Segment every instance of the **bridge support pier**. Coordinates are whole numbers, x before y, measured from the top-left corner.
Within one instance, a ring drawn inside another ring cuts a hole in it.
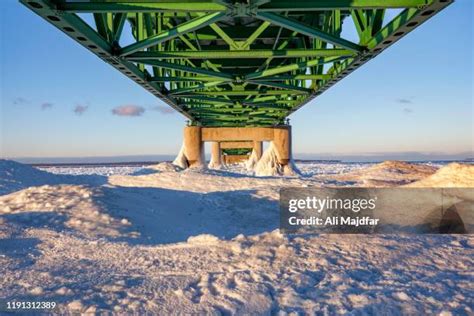
[[[204,157],[202,137],[202,128],[198,126],[187,126],[184,130],[184,152],[189,168],[196,167],[200,167],[204,166]]]
[[[215,169],[219,169],[221,167],[222,163],[221,143],[219,142],[212,142],[211,149],[211,159],[209,164],[209,168]]]
[[[248,156],[244,155],[224,155],[223,158],[223,160],[226,165],[238,163],[244,162],[246,161]]]
[[[258,159],[261,159],[263,148],[263,141],[273,142],[278,162],[284,168],[292,161],[291,138],[291,126],[283,125],[285,126],[265,127],[211,127],[189,126],[185,127],[184,132],[184,154],[188,167],[200,167],[204,166],[204,142],[213,142],[212,146],[210,167],[214,168],[222,163],[222,149],[227,148],[252,148]]]
[[[291,134],[291,126],[286,126],[282,127],[274,127],[274,138],[273,142],[276,148],[276,153],[279,163],[284,166],[287,166],[292,158]]]
[[[253,144],[253,150],[255,153],[257,161],[262,157],[263,148],[263,144],[262,141],[254,141]]]

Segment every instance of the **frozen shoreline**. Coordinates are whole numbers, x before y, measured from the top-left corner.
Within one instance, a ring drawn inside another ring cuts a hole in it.
[[[0,272],[0,297],[23,299],[47,298],[58,302],[61,312],[81,311],[88,313],[105,311],[165,314],[187,313],[226,314],[275,314],[302,313],[355,314],[382,313],[390,315],[419,313],[465,315],[472,313],[472,289],[474,254],[474,239],[471,235],[409,236],[383,235],[372,236],[362,235],[314,235],[286,236],[278,233],[278,189],[283,186],[358,186],[360,167],[368,167],[360,181],[379,181],[381,177],[426,179],[431,169],[411,169],[399,164],[374,165],[318,164],[298,164],[304,175],[300,177],[256,177],[241,173],[240,167],[223,171],[189,170],[178,172],[166,164],[140,169],[55,169],[55,174],[42,172],[28,166],[9,164],[2,169],[2,185],[9,185],[16,190],[0,196]],[[393,179],[386,179],[389,186],[394,184]]]

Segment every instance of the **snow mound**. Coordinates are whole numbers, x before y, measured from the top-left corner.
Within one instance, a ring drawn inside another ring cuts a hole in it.
[[[56,184],[60,183],[60,177],[56,175],[38,169],[31,166],[18,163],[14,161],[1,159],[0,162],[0,195],[1,195],[20,190],[27,187],[48,184]]]
[[[255,176],[295,176],[299,174],[299,172],[296,166],[292,160],[288,165],[284,166],[278,162],[277,151],[275,145],[271,142],[269,147],[263,154],[261,158],[258,162],[255,167]]]
[[[167,162],[161,162],[161,163],[154,165],[150,166],[149,168],[157,171],[164,172],[177,172],[182,170],[183,169],[179,166],[173,163]]]
[[[369,169],[375,171],[380,170],[393,173],[404,174],[421,174],[419,173],[427,174],[431,174],[435,172],[438,168],[432,166],[415,164],[402,161],[384,161],[384,162],[377,164]]]
[[[44,185],[29,188],[0,197],[0,214],[6,223],[23,227],[40,227],[61,232],[66,231],[73,231],[82,236],[93,237],[113,237],[126,236],[121,233],[130,224],[126,218],[117,218],[111,215],[101,202],[100,198],[103,194],[101,189],[77,185]]]
[[[400,161],[387,161],[365,168],[347,173],[334,176],[335,179],[345,181],[355,181],[364,185],[375,186],[387,186],[402,185],[417,181],[431,175],[436,172],[437,168],[429,165],[417,164]]]
[[[192,236],[187,239],[187,242],[188,244],[197,245],[215,244],[219,242],[219,238],[213,235],[209,234],[200,234],[202,235]]]
[[[9,160],[0,159],[0,195],[8,194],[17,191],[30,187],[46,185],[73,184],[77,184],[100,185],[106,183],[106,177],[96,174],[84,175],[86,174],[56,174],[46,171],[24,164]]]
[[[413,187],[456,187],[464,188],[468,187],[470,188],[474,187],[474,165],[465,164],[457,163],[453,163],[441,168],[435,173],[419,181],[413,183],[408,186]]]

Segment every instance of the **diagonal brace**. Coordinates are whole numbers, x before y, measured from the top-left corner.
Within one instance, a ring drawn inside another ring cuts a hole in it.
[[[365,48],[355,43],[319,30],[293,19],[269,12],[257,12],[256,17],[274,24],[297,32],[304,35],[309,36],[313,38],[317,38],[326,42],[357,52],[361,52],[365,50]]]
[[[179,36],[188,32],[191,32],[201,28],[209,25],[220,20],[227,15],[223,12],[216,12],[205,15],[196,18],[183,23],[169,30],[160,33],[143,40],[122,48],[120,52],[120,56],[125,56],[133,53],[137,51],[142,50]]]

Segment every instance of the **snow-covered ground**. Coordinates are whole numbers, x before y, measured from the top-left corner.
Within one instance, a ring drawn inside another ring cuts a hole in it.
[[[96,166],[92,167],[86,166],[54,166],[52,167],[39,167],[38,169],[46,171],[50,173],[64,175],[96,175],[103,176],[120,175],[124,175],[133,174],[142,170],[147,166]]]
[[[55,300],[61,313],[111,311],[121,314],[125,313],[171,315],[177,314],[252,315],[346,314],[397,315],[401,314],[472,315],[474,311],[474,238],[470,235],[303,235],[287,236],[278,231],[278,204],[279,188],[287,186],[391,186],[407,184],[425,186],[474,186],[474,166],[452,165],[436,170],[442,165],[386,162],[382,164],[296,163],[302,175],[287,177],[254,177],[240,164],[221,170],[179,170],[167,163],[145,167],[59,167],[38,169],[8,161],[0,161],[0,219],[0,298],[23,300]]]

